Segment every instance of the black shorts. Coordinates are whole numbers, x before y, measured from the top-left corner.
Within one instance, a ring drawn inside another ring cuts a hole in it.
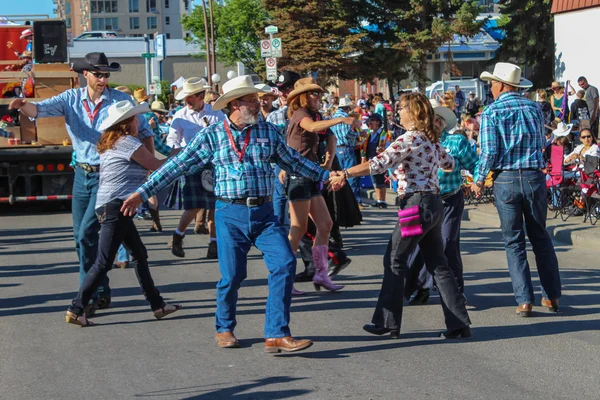
[[[371,175],[372,183],[374,188],[385,188],[388,186],[385,181],[385,174],[378,174],[374,175]]]
[[[321,196],[320,182],[316,182],[308,178],[296,176],[289,176],[288,181],[287,193],[288,201],[292,202],[297,201],[309,200],[314,197]]]

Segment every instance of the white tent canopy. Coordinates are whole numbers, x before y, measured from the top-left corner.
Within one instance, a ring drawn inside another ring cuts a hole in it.
[[[184,83],[185,79],[182,75],[181,77],[172,83],[171,82],[171,87],[176,86],[178,88],[182,87],[183,83]]]

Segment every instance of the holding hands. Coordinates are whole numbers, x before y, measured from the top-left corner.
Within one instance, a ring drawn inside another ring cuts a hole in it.
[[[330,174],[329,181],[328,179],[327,185],[329,191],[337,191],[339,190],[346,184],[347,180],[344,172],[342,171],[332,171]]]
[[[122,212],[124,216],[134,216],[136,213],[138,207],[143,201],[139,193],[135,192],[124,201],[120,211]]]

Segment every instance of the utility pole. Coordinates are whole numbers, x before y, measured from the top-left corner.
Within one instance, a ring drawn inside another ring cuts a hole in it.
[[[213,73],[212,68],[212,54],[210,41],[209,34],[209,28],[207,14],[206,5],[206,1],[202,0],[203,13],[205,33],[206,57],[207,66],[208,71],[207,78],[209,85],[212,85],[211,78]]]
[[[146,84],[146,89],[149,94],[151,81],[150,71],[150,67],[151,59],[149,58],[145,58],[145,62]],[[144,34],[144,40],[146,44],[146,54],[150,53],[150,39],[148,34]]]
[[[212,7],[213,1],[211,0],[206,0],[209,2],[210,22],[210,31],[211,53],[212,73],[215,74],[216,72],[216,63],[215,40],[214,28],[213,17],[213,5]],[[212,88],[215,88],[214,84]]]

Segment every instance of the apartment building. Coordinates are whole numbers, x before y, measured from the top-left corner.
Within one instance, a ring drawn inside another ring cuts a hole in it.
[[[179,22],[182,15],[187,14],[191,7],[192,0],[53,0],[57,17],[65,20],[69,36],[76,37],[85,32],[103,30],[116,31],[120,37],[137,37],[147,34],[164,33],[170,39],[181,39],[187,34],[183,32]]]

